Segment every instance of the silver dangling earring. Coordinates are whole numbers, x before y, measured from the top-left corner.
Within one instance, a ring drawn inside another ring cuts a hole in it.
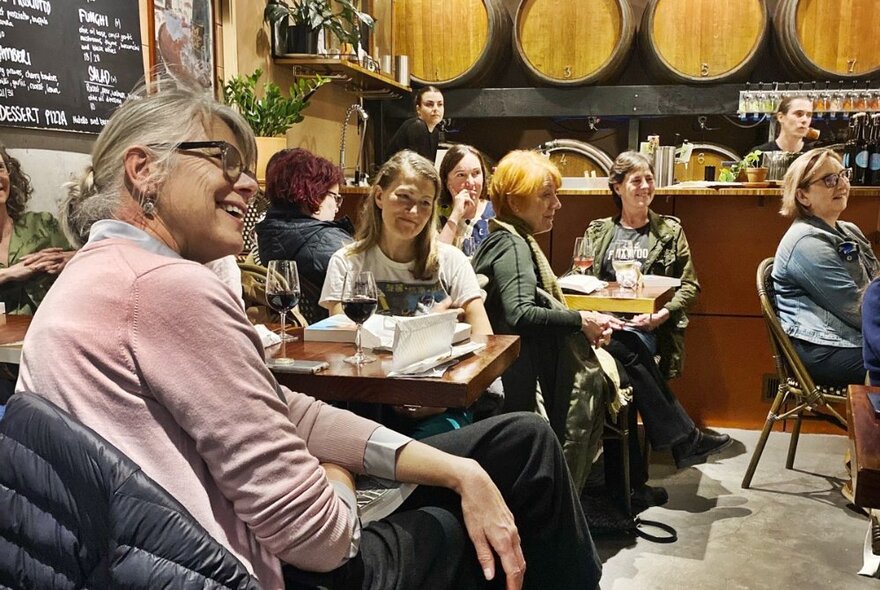
[[[155,211],[155,201],[151,199],[147,199],[142,205],[142,209],[144,213],[147,217],[152,217]]]

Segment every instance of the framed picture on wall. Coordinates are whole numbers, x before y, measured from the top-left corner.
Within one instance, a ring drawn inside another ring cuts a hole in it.
[[[160,71],[166,71],[175,78],[192,80],[206,89],[214,89],[214,56],[212,0],[153,0],[153,65]]]

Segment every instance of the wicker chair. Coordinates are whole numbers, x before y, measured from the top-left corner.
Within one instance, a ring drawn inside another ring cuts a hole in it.
[[[846,403],[846,388],[831,388],[824,386],[817,386],[797,354],[788,336],[781,327],[777,315],[772,277],[773,259],[768,257],[759,264],[756,277],[757,289],[771,344],[779,381],[778,391],[769,412],[761,434],[742,482],[742,488],[748,489],[774,423],[794,420],[786,463],[786,469],[792,469],[801,426],[803,419],[817,419],[829,421],[846,431],[846,420],[828,403]],[[780,408],[788,408],[789,403],[795,406],[780,413]]]

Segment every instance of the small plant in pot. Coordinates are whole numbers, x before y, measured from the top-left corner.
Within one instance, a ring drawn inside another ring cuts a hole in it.
[[[286,147],[286,133],[289,128],[305,119],[302,112],[308,105],[310,99],[316,90],[331,80],[318,76],[298,79],[288,90],[289,96],[283,95],[279,86],[271,82],[263,84],[262,97],[258,97],[257,84],[263,73],[261,69],[257,69],[254,73],[248,76],[235,76],[224,84],[223,91],[224,103],[238,110],[250,125],[258,141],[257,179],[262,182],[265,177],[265,167],[268,160],[274,153]]]
[[[334,34],[339,41],[356,47],[361,37],[361,27],[372,28],[374,24],[373,17],[360,11],[352,0],[274,0],[268,0],[263,16],[265,21],[272,25],[273,37],[273,50],[276,55],[283,55],[289,53],[318,53],[318,33],[323,28]],[[339,12],[334,13],[331,8],[331,1],[340,7]]]
[[[766,167],[760,167],[759,164],[761,160],[762,150],[754,150],[745,156],[740,163],[740,168],[744,170],[749,182],[756,183],[765,181],[767,176],[768,170]]]
[[[761,159],[762,152],[759,150],[755,150],[746,155],[742,160],[733,164],[728,168],[722,169],[719,180],[723,182],[764,182],[767,175],[767,168],[757,166]]]

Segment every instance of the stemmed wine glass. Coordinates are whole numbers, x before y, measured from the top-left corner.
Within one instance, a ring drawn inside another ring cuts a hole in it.
[[[282,357],[286,358],[286,348],[285,343],[294,339],[286,334],[286,317],[288,312],[298,304],[300,297],[300,285],[296,262],[291,260],[273,260],[268,262],[268,269],[266,281],[266,299],[269,306],[281,315],[281,325]]]
[[[582,236],[575,239],[573,255],[573,267],[578,274],[585,274],[592,267],[594,260],[593,245],[590,237]]]
[[[342,307],[346,316],[357,324],[356,333],[356,351],[355,355],[345,358],[345,362],[356,365],[361,365],[377,360],[372,356],[364,354],[361,342],[361,336],[362,324],[373,315],[377,308],[378,301],[376,285],[371,271],[349,271],[346,275],[344,282],[342,296]]]

